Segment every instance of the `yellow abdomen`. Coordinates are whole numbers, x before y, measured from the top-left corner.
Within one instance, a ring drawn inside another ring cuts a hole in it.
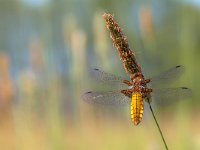
[[[136,125],[137,125],[141,122],[143,114],[144,106],[142,97],[141,93],[137,92],[136,92],[132,95],[131,106],[131,118],[135,126]]]

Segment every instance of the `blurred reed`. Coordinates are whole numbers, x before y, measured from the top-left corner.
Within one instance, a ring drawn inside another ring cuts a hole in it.
[[[104,23],[101,17],[100,17],[102,14],[102,12],[97,12],[94,14],[93,25],[94,41],[94,49],[96,53],[97,59],[99,61],[98,65],[99,63],[105,70],[109,70],[111,69],[110,62],[109,54],[110,47],[108,45],[108,41],[109,41],[105,27]]]
[[[140,9],[139,14],[139,18],[140,32],[143,45],[145,52],[146,50],[147,55],[155,55],[157,47],[157,45],[155,37],[154,20],[153,22],[152,10],[150,6],[148,5],[144,6],[143,5]]]

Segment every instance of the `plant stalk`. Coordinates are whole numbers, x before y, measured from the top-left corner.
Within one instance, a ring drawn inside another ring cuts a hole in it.
[[[168,150],[168,147],[162,132],[160,127],[158,123],[152,108],[150,102],[148,102],[149,106],[150,109],[153,116],[153,117],[158,129],[162,139],[165,146],[166,150]]]

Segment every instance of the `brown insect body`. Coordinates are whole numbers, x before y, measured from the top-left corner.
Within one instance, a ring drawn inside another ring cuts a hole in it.
[[[147,88],[147,85],[145,85],[151,81],[149,80],[145,80],[142,74],[141,73],[137,73],[130,76],[131,80],[132,81],[125,81],[123,82],[132,88],[125,90],[120,91],[126,96],[130,97],[131,99],[131,118],[134,125],[138,125],[141,122],[143,114],[144,108],[144,104],[143,99],[146,98],[150,97],[150,93],[152,92],[152,89]]]
[[[112,40],[114,45],[118,51],[121,60],[122,60],[125,71],[130,75],[131,82],[126,80],[123,82],[132,88],[129,89],[120,91],[125,95],[131,98],[131,118],[135,125],[139,124],[142,118],[143,112],[143,99],[146,98],[150,98],[150,94],[153,90],[148,88],[146,84],[150,82],[150,80],[145,80],[140,67],[136,60],[135,54],[134,53],[129,47],[127,38],[123,34],[122,30],[111,14],[106,13],[105,12],[103,16],[106,22],[106,26],[110,32],[110,36]]]

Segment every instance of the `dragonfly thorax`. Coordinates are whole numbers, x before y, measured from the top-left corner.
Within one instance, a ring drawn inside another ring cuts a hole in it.
[[[141,73],[137,73],[135,74],[134,74],[130,76],[131,80],[132,81],[124,81],[125,84],[129,85],[129,89],[127,90],[122,90],[122,93],[127,96],[130,97],[135,93],[140,93],[143,99],[144,98],[149,97],[151,92],[152,92],[152,89],[150,89],[147,87],[147,83],[151,82],[150,81],[149,79],[145,80],[143,75]]]

